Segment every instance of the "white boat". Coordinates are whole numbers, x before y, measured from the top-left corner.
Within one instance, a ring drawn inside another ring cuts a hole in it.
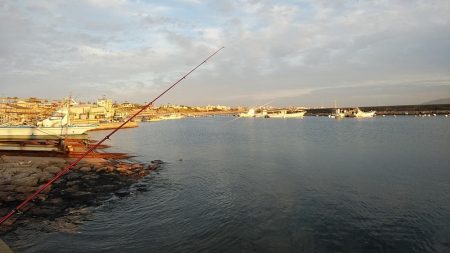
[[[54,113],[48,118],[40,122],[38,122],[37,126],[0,126],[0,139],[21,138],[31,139],[47,137],[59,138],[60,137],[65,137],[69,135],[80,135],[84,133],[89,130],[95,129],[98,125],[86,124],[82,124],[72,125],[69,123],[68,108],[63,108],[58,110]]]
[[[243,113],[239,114],[239,117],[249,118],[253,118],[264,117],[267,115],[267,111],[265,110],[258,109],[258,111],[257,111],[253,108],[251,108],[247,113]]]
[[[373,111],[365,112],[363,111],[358,108],[356,108],[356,114],[355,112],[354,117],[359,118],[365,118],[374,117],[376,112],[377,111]]]
[[[340,109],[338,108],[337,107],[332,115],[329,115],[329,118],[342,119],[346,117],[346,113]]]
[[[268,112],[266,117],[269,118],[303,118],[306,112],[307,111],[292,111],[284,110],[281,110],[273,112]]]
[[[184,118],[184,116],[180,114],[171,114],[169,115],[161,116],[160,119],[163,120],[168,120],[179,119]]]

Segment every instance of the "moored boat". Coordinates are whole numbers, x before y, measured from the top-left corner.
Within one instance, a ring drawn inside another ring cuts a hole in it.
[[[259,109],[255,110],[254,108],[251,108],[247,113],[243,113],[239,114],[239,117],[248,118],[255,118],[266,117],[268,111]]]
[[[365,112],[363,111],[358,108],[356,108],[356,114],[355,112],[354,117],[359,118],[365,118],[374,117],[376,112],[377,111],[373,111]]]
[[[295,111],[281,110],[277,110],[279,111],[269,112],[268,112],[266,117],[269,118],[303,118],[306,112],[307,111]]]
[[[57,137],[63,137],[73,135],[80,135],[91,129],[95,129],[98,125],[88,124],[82,124],[72,125],[69,123],[68,108],[63,108],[58,110],[54,113],[48,118],[40,122],[38,122],[36,126],[27,125],[21,126],[23,125],[1,126],[0,129],[0,139],[8,139],[13,137],[23,139],[35,139],[35,138],[52,136]]]

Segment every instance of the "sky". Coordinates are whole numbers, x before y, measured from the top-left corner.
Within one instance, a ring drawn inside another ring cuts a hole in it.
[[[450,97],[450,0],[297,0],[212,0],[177,0],[155,1],[134,0],[14,1],[0,0],[0,96],[35,97],[56,99],[70,96],[82,101],[93,101],[104,94],[115,101],[143,103],[149,101],[217,49],[224,46],[223,50],[161,99],[159,103],[194,105],[218,104],[236,106],[259,106],[265,104],[276,106],[333,106],[335,102],[342,106],[356,106],[418,104],[431,100]]]

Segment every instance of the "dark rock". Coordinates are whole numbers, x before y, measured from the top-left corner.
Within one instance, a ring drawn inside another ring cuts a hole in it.
[[[63,176],[68,180],[70,181],[73,180],[80,178],[82,175],[81,173],[75,172],[71,171],[73,172],[69,172],[67,175]]]
[[[99,189],[101,189],[101,191],[106,192],[110,192],[118,190],[121,186],[113,185],[101,185],[100,184]]]
[[[88,198],[92,196],[92,193],[91,192],[81,191],[77,191],[75,192],[74,192],[70,195],[74,198]]]
[[[78,180],[74,180],[72,181],[68,181],[66,184],[67,188],[68,187],[76,185],[79,185],[81,182]]]
[[[161,160],[154,160],[150,162],[154,164],[159,164],[160,165],[165,163]]]
[[[115,192],[115,195],[119,197],[122,197],[130,195],[130,192],[125,190],[122,190]]]
[[[76,185],[72,185],[72,186],[64,190],[67,192],[72,193],[73,196],[73,193],[75,193],[79,191],[79,187]]]
[[[149,170],[155,170],[160,167],[159,166],[158,164],[157,164],[152,163],[148,165],[147,168]]]

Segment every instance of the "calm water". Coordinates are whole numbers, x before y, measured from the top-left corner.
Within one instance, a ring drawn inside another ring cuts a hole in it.
[[[145,123],[140,128],[123,130],[112,140],[113,150],[134,153],[141,162],[159,159],[168,162],[162,170],[144,179],[149,191],[135,193],[127,197],[108,202],[96,209],[93,216],[76,234],[50,233],[27,234],[20,238],[5,238],[20,252],[178,252],[450,252],[450,118],[381,117],[361,120],[336,120],[312,117],[285,120],[267,119],[239,119],[216,117]],[[103,136],[106,132],[96,132],[95,137]]]

